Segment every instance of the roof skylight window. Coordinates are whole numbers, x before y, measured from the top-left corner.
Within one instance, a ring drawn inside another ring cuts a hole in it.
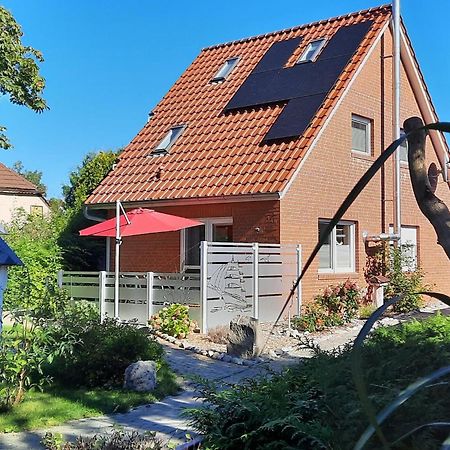
[[[221,67],[214,77],[212,78],[211,82],[217,82],[225,80],[234,68],[240,59],[238,57],[234,57],[225,61],[225,62]]]
[[[185,125],[178,125],[171,128],[160,142],[154,149],[152,152],[152,155],[162,155],[168,152],[170,148],[176,141],[180,136],[185,129]]]
[[[323,38],[310,42],[309,44],[297,62],[298,63],[313,61],[316,59],[319,53],[322,49],[326,41],[327,40]]]

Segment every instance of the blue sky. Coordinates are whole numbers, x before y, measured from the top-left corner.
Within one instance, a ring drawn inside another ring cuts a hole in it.
[[[228,0],[224,2],[196,1],[92,0],[5,0],[0,3],[10,10],[24,29],[24,42],[42,51],[46,60],[40,67],[47,83],[45,95],[51,110],[38,115],[22,107],[10,105],[5,98],[0,99],[0,124],[8,126],[8,134],[14,146],[12,150],[2,151],[0,161],[9,166],[20,159],[27,169],[42,171],[51,196],[61,196],[61,185],[67,182],[69,172],[74,169],[88,152],[125,146],[144,125],[149,111],[154,107],[203,47],[223,42],[297,25],[375,6],[380,3],[363,0],[323,0],[314,2],[283,0]],[[400,8],[440,119],[450,121],[450,88],[448,84],[450,72],[449,28],[450,0],[428,1],[428,10],[423,0],[403,0]]]

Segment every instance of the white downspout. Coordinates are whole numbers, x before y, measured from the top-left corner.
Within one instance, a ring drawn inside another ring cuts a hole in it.
[[[400,136],[400,0],[393,0],[393,88],[393,136],[396,141]],[[400,155],[400,150],[398,147],[394,154],[393,204],[394,208],[393,215],[393,232],[401,238],[401,178]],[[393,245],[398,246],[400,241],[395,240]]]

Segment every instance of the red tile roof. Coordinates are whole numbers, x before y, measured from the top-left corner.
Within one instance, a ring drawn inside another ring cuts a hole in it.
[[[272,33],[206,48],[199,55],[156,107],[152,118],[122,153],[117,165],[88,198],[87,204],[105,204],[120,200],[125,202],[230,196],[281,192],[292,176],[303,156],[358,68],[362,60],[390,17],[391,11],[389,5]],[[320,37],[330,37],[341,27],[363,22],[372,19],[372,25],[351,60],[338,79],[302,136],[296,140],[261,145],[263,138],[282,110],[284,105],[270,105],[223,114],[223,110],[234,94],[274,42],[302,36],[303,40],[290,59],[287,65],[294,63],[310,41]],[[169,154],[157,157],[148,156],[172,126],[183,123],[188,125],[182,135],[170,149]],[[209,82],[226,60],[236,56],[240,57],[238,64],[225,81],[220,83]]]
[[[24,194],[33,195],[41,195],[36,186],[20,175],[16,172],[10,169],[4,165],[0,163],[0,193]]]

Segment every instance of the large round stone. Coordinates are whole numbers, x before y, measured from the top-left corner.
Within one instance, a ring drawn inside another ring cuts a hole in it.
[[[129,365],[125,371],[124,388],[135,391],[142,392],[152,391],[156,386],[157,382],[156,375],[156,362],[152,361],[139,361]]]

